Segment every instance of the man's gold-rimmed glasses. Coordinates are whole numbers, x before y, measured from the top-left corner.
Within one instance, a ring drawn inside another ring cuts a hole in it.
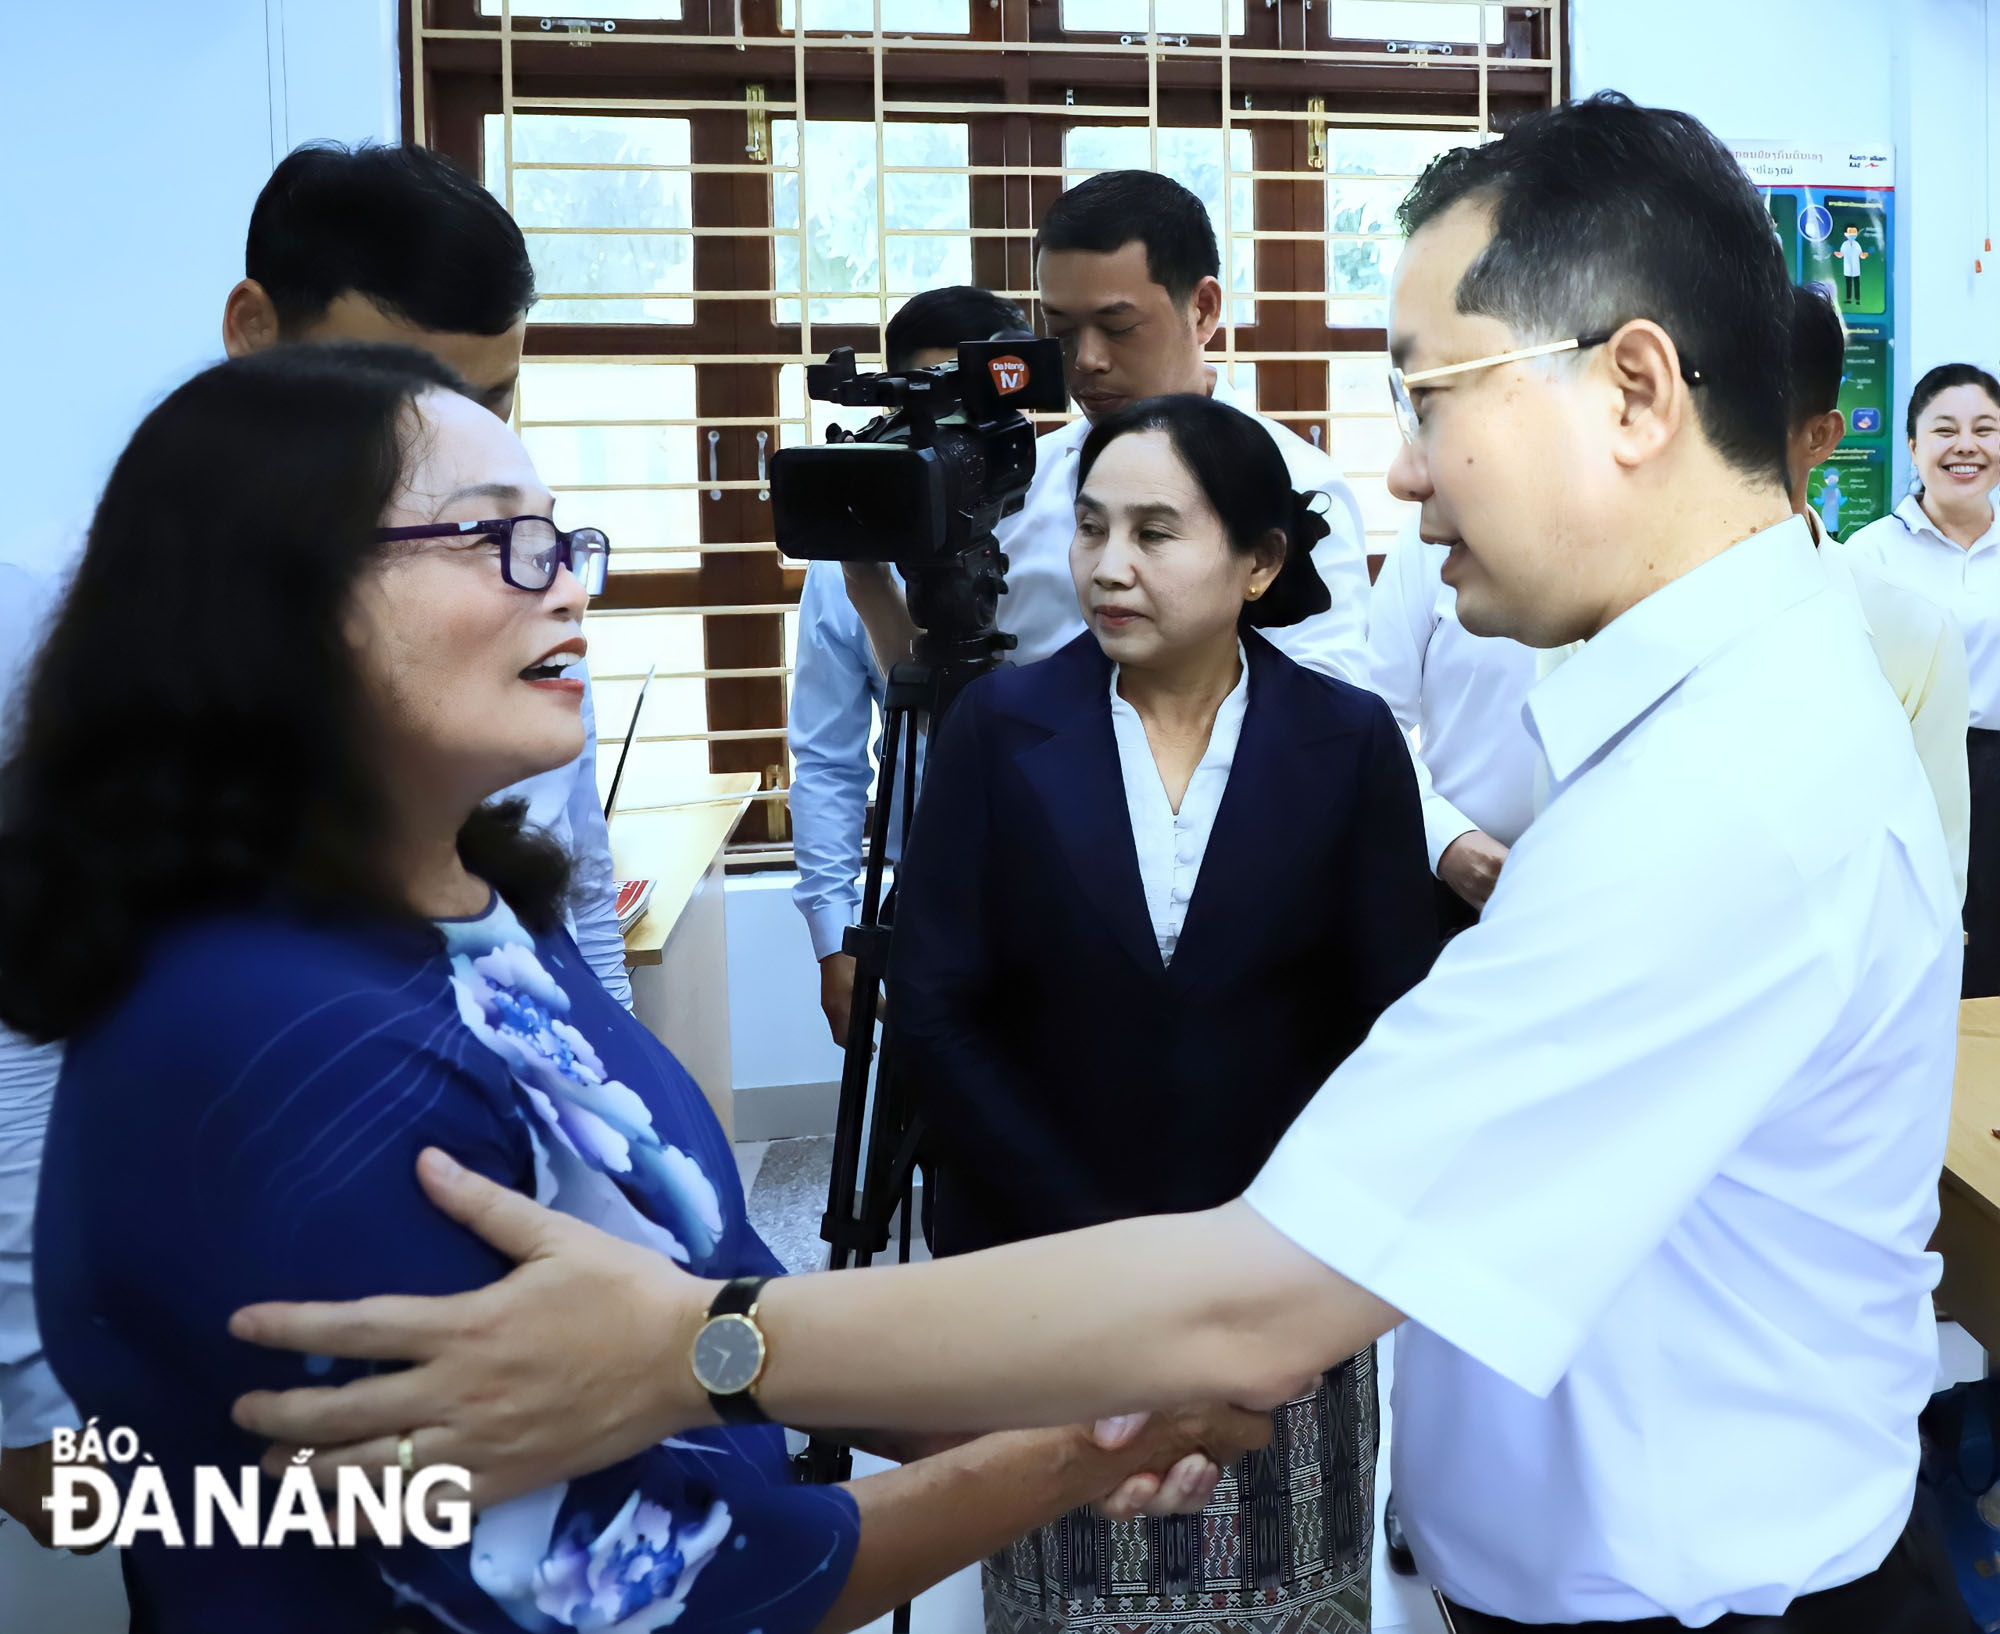
[[[1393,365],[1389,372],[1389,385],[1398,426],[1405,443],[1414,444],[1419,438],[1421,427],[1410,393],[1410,387],[1447,377],[1473,372],[1513,362],[1590,348],[1605,343],[1615,331],[1607,331],[1513,350],[1465,362],[1408,373]]]

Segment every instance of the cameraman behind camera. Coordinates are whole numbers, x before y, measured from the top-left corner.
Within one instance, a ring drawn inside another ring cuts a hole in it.
[[[863,584],[852,602],[837,561],[814,561],[808,564],[801,600],[788,736],[796,767],[790,801],[799,880],[792,895],[808,926],[821,974],[821,1005],[836,1044],[846,1044],[856,960],[842,950],[843,935],[858,913],[866,810],[872,779],[871,734],[880,757],[880,718],[885,707],[884,670],[873,655],[860,604],[873,624],[902,619],[901,639],[907,648],[911,633],[899,578],[887,564],[862,564]],[[920,293],[901,308],[887,326],[885,368],[891,374],[953,364],[959,343],[1027,332],[1025,318],[1010,301],[974,286],[949,286]],[[901,822],[890,823],[887,853],[892,862],[899,849]],[[879,587],[878,601],[869,605],[869,584]]]
[[[1259,415],[1205,360],[1204,348],[1220,324],[1224,300],[1215,234],[1206,209],[1186,187],[1152,171],[1101,172],[1062,193],[1043,218],[1034,244],[1044,332],[1063,341],[1067,385],[1083,417],[1037,439],[1035,475],[1021,510],[996,529],[1010,566],[996,622],[1019,641],[1008,663],[1027,664],[1049,656],[1084,632],[1069,569],[1077,454],[1091,426],[1126,403],[1176,392],[1211,396],[1255,416],[1277,442],[1296,490],[1326,494],[1330,532],[1311,557],[1331,597],[1331,608],[1270,636],[1295,662],[1357,685],[1369,686],[1365,620],[1369,589],[1359,508],[1330,456],[1282,424]],[[889,566],[848,562],[846,584],[882,669],[907,656],[917,628]]]

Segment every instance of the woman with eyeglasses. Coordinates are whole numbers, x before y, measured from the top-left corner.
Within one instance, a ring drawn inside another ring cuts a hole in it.
[[[410,1177],[417,1152],[435,1144],[494,1181],[702,1274],[737,1280],[747,1309],[778,1265],[749,1226],[729,1144],[688,1074],[601,986],[562,927],[563,855],[492,792],[577,754],[585,595],[604,580],[605,535],[554,527],[549,496],[518,440],[432,359],[400,348],[299,348],[226,364],[194,378],[147,417],[113,471],[72,590],[34,671],[17,746],[0,779],[0,1017],[30,1036],[68,1043],[46,1144],[36,1243],[41,1325],[53,1369],[85,1419],[134,1431],[192,1543],[195,1471],[212,1465],[232,1494],[266,1448],[231,1423],[231,1399],[255,1386],[343,1383],[372,1370],[328,1357],[287,1357],[231,1339],[228,1314],[247,1300],[467,1291],[502,1276],[506,1262],[430,1207]],[[138,1528],[123,1556],[141,1634],[557,1629],[813,1630],[851,1628],[1052,1515],[1092,1497],[1183,1504],[1215,1478],[1201,1444],[1227,1457],[1260,1434],[1244,1416],[1218,1412],[1106,1433],[1054,1429],[972,1441],[900,1470],[833,1488],[790,1483],[782,1431],[762,1420],[682,1435],[477,1513],[468,1547],[317,1546],[307,1527],[253,1549],[218,1527],[213,1547],[174,1547],[158,1528]],[[392,1460],[407,1480],[427,1462],[421,1437],[403,1436]],[[267,1477],[257,1526],[282,1510]]]

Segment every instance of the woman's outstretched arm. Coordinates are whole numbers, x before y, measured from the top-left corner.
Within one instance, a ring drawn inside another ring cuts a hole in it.
[[[1081,1504],[1100,1501],[1134,1471],[1168,1470],[1150,1508],[1196,1510],[1212,1494],[1218,1472],[1204,1452],[1226,1460],[1269,1439],[1269,1417],[1219,1409],[1206,1413],[1155,1415],[1115,1447],[1107,1447],[1080,1429],[1018,1431],[991,1435],[890,1471],[851,1482],[847,1489],[860,1511],[860,1541],[844,1588],[817,1631],[832,1634],[864,1625],[938,1581]]]

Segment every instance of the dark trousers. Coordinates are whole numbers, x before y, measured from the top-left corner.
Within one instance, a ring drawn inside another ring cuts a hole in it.
[[[1861,281],[1859,275],[1844,275],[1844,298],[1846,303],[1851,304],[1859,303],[1860,295],[1860,285]]]
[[[2000,995],[2000,731],[1972,727],[1968,732],[1967,752],[1970,789],[1970,835],[1967,890],[1963,920],[1967,939],[1964,956],[1962,996],[1968,998]]]
[[[1705,1627],[1719,1634],[1971,1634],[1972,1625],[1926,1491],[1920,1490],[1910,1522],[1880,1568],[1855,1582],[1801,1597],[1778,1616],[1726,1615]],[[1672,1619],[1529,1626],[1448,1604],[1456,1634],[1509,1634],[1535,1627],[1558,1628],[1565,1634],[1680,1634],[1686,1626]]]

